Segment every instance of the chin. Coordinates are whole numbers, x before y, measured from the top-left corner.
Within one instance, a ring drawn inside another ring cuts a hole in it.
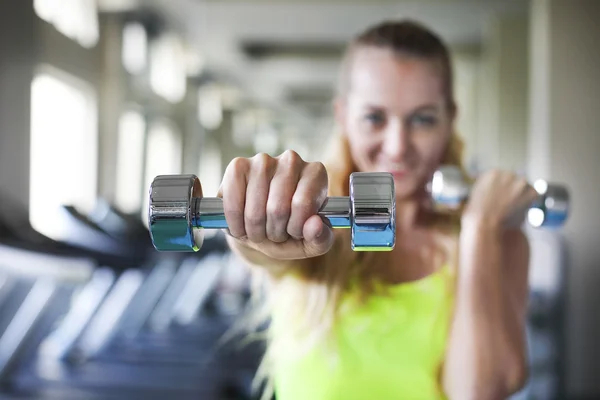
[[[396,199],[401,200],[405,200],[413,196],[417,195],[418,192],[420,192],[420,184],[421,180],[414,176],[404,176],[406,177],[399,178],[395,177],[394,182],[396,195]]]
[[[405,200],[412,196],[416,192],[416,188],[415,185],[407,184],[407,182],[399,182],[396,179],[394,180],[396,197],[399,200]]]

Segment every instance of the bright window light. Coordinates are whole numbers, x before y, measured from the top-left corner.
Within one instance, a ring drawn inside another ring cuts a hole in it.
[[[217,129],[221,125],[223,117],[223,109],[221,93],[219,86],[216,84],[207,84],[199,88],[198,93],[198,118],[201,125],[205,128],[211,130]]]
[[[142,24],[135,22],[125,24],[123,31],[122,52],[122,59],[125,70],[132,74],[140,74],[145,70],[147,63],[147,57],[148,47],[146,30]]]
[[[249,110],[242,110],[234,113],[232,123],[232,140],[235,145],[239,147],[246,147],[253,144],[254,136],[258,128],[258,121],[256,113],[252,110],[248,109]]]
[[[279,146],[279,138],[277,133],[270,125],[264,124],[257,132],[254,138],[254,148],[256,152],[263,152],[272,155],[278,150]]]
[[[115,204],[122,211],[128,213],[133,213],[139,211],[142,204],[143,163],[144,144],[146,129],[146,123],[144,118],[140,113],[133,111],[127,111],[120,117],[118,131],[117,163],[116,168],[116,185]]]
[[[182,143],[180,133],[175,129],[171,123],[160,121],[152,124],[149,129],[146,150],[146,161],[144,183],[144,191],[142,213],[142,219],[147,226],[147,219],[149,200],[149,189],[152,182],[156,176],[167,174],[177,174],[181,173],[182,163]]]
[[[90,212],[95,205],[97,193],[97,158],[98,154],[96,97],[93,89],[86,84],[62,73],[52,71],[39,74],[32,80],[31,95],[30,185],[30,221],[34,229],[57,240],[61,239],[63,234],[60,222],[54,220],[58,214],[55,210],[64,205],[72,205],[84,213]]]
[[[203,195],[207,197],[215,197],[221,184],[223,172],[222,169],[222,164],[221,150],[217,144],[207,139],[205,139],[200,156],[199,162],[198,175],[202,187]],[[217,230],[206,230],[205,237],[212,237],[219,231]]]
[[[288,149],[293,150],[299,154],[304,160],[308,160],[310,157],[310,149],[306,141],[299,137],[292,137],[286,139],[285,146],[284,145],[286,151]]]
[[[97,0],[99,9],[102,12],[110,12],[115,13],[120,12],[122,13],[131,11],[135,9],[139,4],[139,0]]]
[[[205,61],[201,55],[192,49],[188,49],[186,52],[186,72],[188,76],[198,76],[204,71],[205,67]]]
[[[37,15],[42,19],[53,25],[58,31],[85,47],[89,48],[93,47],[98,43],[99,37],[99,33],[98,12],[96,0],[34,0],[34,9]]]
[[[202,150],[200,155],[198,176],[201,182],[204,196],[211,197],[215,197],[221,183],[223,171],[222,170],[222,165],[221,152],[217,144],[207,141],[202,145]]]
[[[176,103],[182,100],[186,92],[187,69],[186,64],[186,56],[184,48],[181,42],[177,36],[170,34],[165,34],[157,39],[151,44],[150,51],[150,83],[153,91],[160,96],[172,103]]]

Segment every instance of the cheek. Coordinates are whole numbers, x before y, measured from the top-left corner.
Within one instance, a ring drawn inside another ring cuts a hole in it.
[[[445,152],[447,145],[448,141],[445,137],[443,138],[433,136],[424,138],[423,138],[415,143],[415,146],[419,154],[422,161],[427,167],[436,166],[441,162]]]
[[[373,164],[377,156],[379,145],[376,138],[365,135],[360,132],[350,131],[348,135],[350,151],[353,159],[359,169],[365,170],[370,168],[368,166]]]

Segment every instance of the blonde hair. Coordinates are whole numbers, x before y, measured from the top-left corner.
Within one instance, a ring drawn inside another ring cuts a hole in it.
[[[256,384],[266,382],[262,398],[269,399],[273,393],[273,373],[285,353],[289,353],[292,342],[299,354],[317,344],[326,344],[335,355],[335,343],[329,340],[344,296],[351,288],[359,300],[367,299],[377,289],[377,268],[385,268],[388,253],[372,252],[352,252],[350,245],[350,230],[336,229],[333,247],[327,254],[307,260],[298,261],[298,266],[282,276],[275,277],[258,268],[254,269],[255,283],[253,290],[253,317],[244,320],[243,326],[255,328],[262,322],[267,321],[276,309],[285,311],[277,313],[279,326],[268,326],[261,337],[266,340],[267,346],[263,361],[257,375]],[[350,44],[343,62],[339,89],[342,94],[347,90],[347,72],[350,68],[354,51],[362,46],[375,46],[389,49],[403,56],[418,57],[435,62],[440,66],[449,109],[455,108],[452,91],[452,74],[448,52],[440,39],[424,27],[412,21],[388,21],[372,27],[360,35]],[[358,170],[352,158],[346,135],[339,131],[333,134],[327,153],[329,157],[323,161],[329,176],[329,196],[349,196],[349,175]],[[440,163],[462,167],[463,142],[458,134],[453,133]],[[436,226],[440,229],[457,226],[459,220],[455,217],[438,216]],[[456,260],[456,253],[449,252],[447,257]]]

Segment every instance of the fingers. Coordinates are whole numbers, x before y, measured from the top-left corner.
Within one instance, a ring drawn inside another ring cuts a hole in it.
[[[520,176],[513,172],[504,170],[494,169],[482,174],[476,183],[479,186],[483,187],[487,191],[491,191],[495,194],[501,194],[503,198],[505,198],[511,201],[531,201],[535,200],[537,193],[524,176]]]
[[[223,207],[230,234],[268,255],[286,259],[310,257],[321,254],[330,248],[333,240],[333,232],[317,214],[326,198],[328,181],[325,167],[320,163],[310,163],[303,161],[299,155],[292,151],[287,151],[275,158],[265,154],[259,154],[251,158],[235,158],[227,168],[218,195],[223,198]]]
[[[244,221],[246,234],[249,240],[254,243],[260,243],[266,240],[267,202],[269,195],[270,183],[276,167],[275,159],[266,154],[262,153],[255,156],[251,159],[252,164],[249,178],[246,190],[246,202],[244,212]]]
[[[307,257],[315,257],[324,254],[329,251],[333,244],[334,240],[333,229],[326,225],[318,215],[312,215],[306,222],[303,227],[303,243],[305,255]]]
[[[223,204],[224,214],[231,236],[238,238],[246,238],[246,233],[244,217],[244,213],[246,198],[246,189],[250,167],[250,163],[248,159],[244,158],[236,158],[230,162],[226,170],[217,196],[223,198]]]
[[[516,199],[516,208],[526,211],[529,207],[539,195],[532,185],[528,182],[526,178],[515,174],[509,173],[507,179],[509,180],[508,184],[512,184],[513,189],[513,198]]]
[[[270,184],[268,200],[266,206],[266,235],[268,240],[279,243],[284,242],[289,238],[289,234],[287,230],[288,222],[291,215],[292,201],[302,169],[306,163],[302,160],[298,154],[292,151],[287,151],[277,158],[278,162],[275,174]]]
[[[471,193],[471,198],[469,202],[471,214],[477,215],[489,221],[494,221],[510,228],[521,226],[525,219],[529,209],[539,195],[532,185],[530,185],[526,178],[511,171],[494,169],[486,172],[479,177]]]
[[[299,239],[303,237],[303,233],[304,225],[310,217],[316,214],[324,202],[327,196],[327,190],[328,178],[325,168],[322,163],[309,163],[302,171],[301,175],[291,202],[291,213],[287,227],[287,232],[294,238]]]

